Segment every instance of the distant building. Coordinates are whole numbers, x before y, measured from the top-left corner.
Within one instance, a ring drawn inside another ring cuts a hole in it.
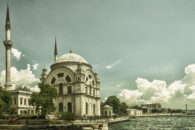
[[[105,105],[104,107],[103,105],[101,112],[102,112],[102,116],[109,117],[113,116],[113,108],[111,106],[107,105]]]
[[[142,114],[142,110],[136,109],[126,109],[128,114],[128,116],[142,116],[143,112]]]
[[[154,113],[160,111],[161,111],[161,104],[159,103],[153,103],[155,104],[151,103],[153,104],[142,104],[141,107],[143,110],[143,112],[148,113]]]
[[[16,107],[17,109],[17,114],[21,115],[24,114],[30,114],[34,115],[36,114],[35,109],[34,107],[29,104],[29,100],[31,95],[32,95],[32,92],[17,90],[13,90],[12,92],[11,90],[12,96],[12,105]]]

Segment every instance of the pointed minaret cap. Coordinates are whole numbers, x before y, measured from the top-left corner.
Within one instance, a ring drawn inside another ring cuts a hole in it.
[[[55,36],[55,42],[54,55],[57,56],[58,54],[57,49],[57,45],[56,38]]]
[[[11,29],[10,22],[9,9],[9,3],[7,3],[7,8],[6,21],[5,28],[6,30]]]

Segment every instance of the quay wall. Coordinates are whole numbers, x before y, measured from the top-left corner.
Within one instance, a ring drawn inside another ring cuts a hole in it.
[[[152,113],[148,114],[144,114],[138,117],[145,117],[158,116],[176,116],[185,115],[182,113],[171,113],[173,114],[169,113]]]
[[[72,121],[56,120],[52,120],[36,119],[16,120],[18,121],[11,122],[8,120],[3,119],[5,120],[0,120],[0,130],[36,130],[45,130],[43,129],[52,130],[88,130],[108,130],[108,124],[107,122],[103,122],[99,121],[99,122],[87,120],[78,120]]]

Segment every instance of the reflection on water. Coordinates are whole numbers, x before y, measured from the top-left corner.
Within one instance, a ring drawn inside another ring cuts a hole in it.
[[[138,117],[134,119],[130,119],[132,120],[126,122],[122,122],[114,124],[109,125],[109,130],[195,130],[195,116],[168,116],[164,117]]]

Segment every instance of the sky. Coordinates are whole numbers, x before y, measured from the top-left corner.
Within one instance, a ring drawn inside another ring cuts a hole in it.
[[[194,75],[195,51],[195,1],[193,0],[98,0],[20,0],[10,0],[11,38],[13,43],[12,56],[12,80],[17,85],[25,85],[34,86],[38,80],[43,66],[49,70],[50,66],[53,62],[54,40],[56,35],[59,56],[69,52],[70,48],[75,53],[83,56],[98,74],[101,82],[101,100],[111,95],[115,95],[130,105],[143,103],[160,102],[166,107],[171,107],[184,108],[186,103],[189,104],[189,108],[195,109],[194,101],[195,101]],[[3,82],[4,78],[5,60],[5,49],[2,42],[5,38],[5,17],[7,0],[0,0],[0,39],[1,43],[0,52],[0,61],[1,81]]]

